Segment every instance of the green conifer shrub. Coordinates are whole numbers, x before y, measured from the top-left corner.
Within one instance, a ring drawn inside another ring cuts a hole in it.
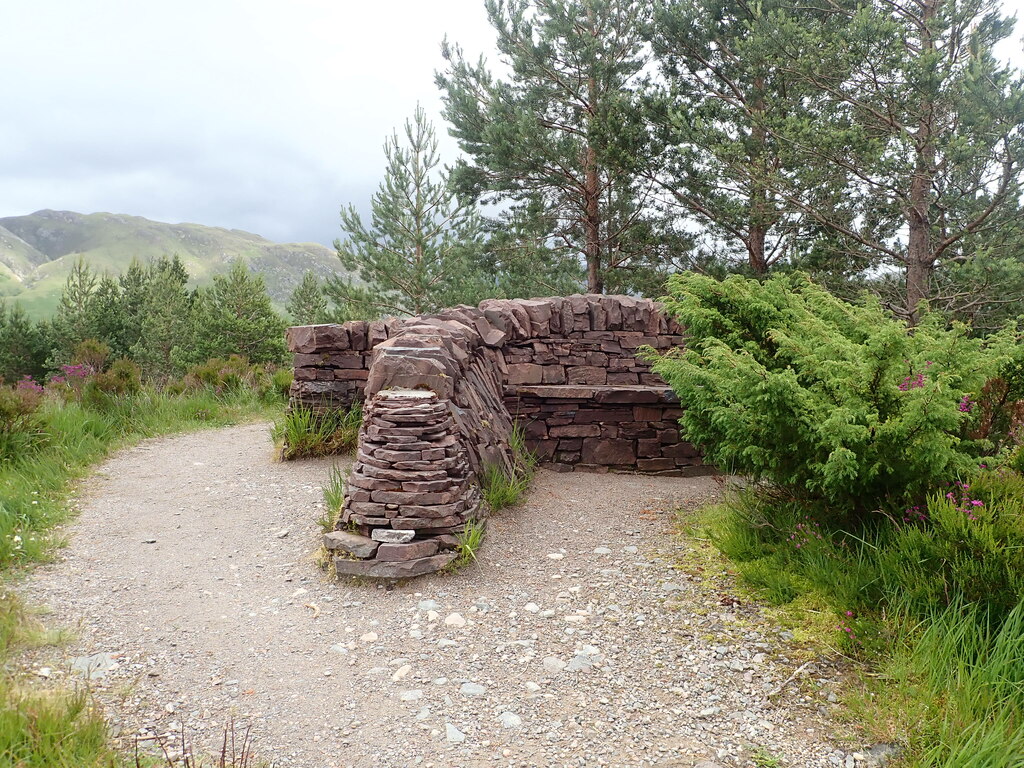
[[[863,514],[889,501],[915,500],[976,468],[977,457],[992,449],[991,441],[971,439],[972,407],[986,383],[1009,360],[1017,332],[1012,328],[984,339],[973,338],[962,324],[949,325],[937,314],[924,316],[914,330],[889,315],[874,298],[854,305],[836,298],[801,274],[779,276],[763,282],[735,276],[721,281],[691,272],[672,276],[664,309],[687,329],[687,346],[660,357],[647,350],[655,370],[674,388],[685,409],[681,422],[686,439],[702,447],[708,461],[725,470],[766,480],[804,498],[823,500],[843,512]]]

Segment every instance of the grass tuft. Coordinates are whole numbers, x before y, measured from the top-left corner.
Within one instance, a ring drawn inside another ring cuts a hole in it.
[[[537,462],[536,456],[527,448],[523,429],[516,423],[510,436],[510,446],[512,451],[513,465],[511,473],[499,464],[488,464],[484,466],[481,480],[481,489],[484,500],[492,512],[517,505],[529,487]]]
[[[483,542],[485,535],[485,524],[481,521],[469,520],[465,523],[463,531],[458,536],[458,556],[452,563],[452,567],[456,569],[464,567],[477,560],[476,555]]]
[[[341,454],[354,450],[358,442],[358,436],[362,421],[362,409],[359,403],[343,411],[319,411],[301,406],[289,409],[275,424],[272,435],[275,442],[281,446],[281,455],[284,460],[321,457]]]
[[[344,500],[345,478],[340,468],[335,465],[330,468],[327,484],[323,488],[323,496],[326,508],[323,516],[317,521],[325,533],[334,530],[341,512]]]

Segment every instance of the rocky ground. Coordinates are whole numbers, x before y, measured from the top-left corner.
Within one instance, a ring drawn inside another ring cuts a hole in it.
[[[695,510],[719,492],[714,479],[539,472],[524,505],[493,517],[479,561],[457,573],[428,576],[387,589],[372,583],[333,582],[318,566],[320,495],[331,461],[274,463],[266,425],[250,425],[148,441],[109,460],[82,490],[80,517],[69,527],[70,546],[24,585],[27,600],[53,609],[47,623],[76,630],[71,643],[24,659],[28,672],[54,680],[88,676],[122,741],[152,747],[156,737],[186,733],[199,749],[214,750],[228,721],[251,729],[259,757],[281,768],[404,768],[408,766],[786,766],[808,768],[862,765],[862,755],[837,739],[831,720],[835,671],[824,661],[801,665],[787,656],[787,636],[763,621],[753,606],[741,605],[687,562],[689,543],[674,533],[674,509]]]

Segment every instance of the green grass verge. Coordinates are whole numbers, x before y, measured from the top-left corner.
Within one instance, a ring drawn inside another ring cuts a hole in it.
[[[828,510],[813,510],[781,494],[747,491],[730,494],[724,503],[704,511],[703,530],[754,594],[789,624],[803,627],[820,648],[847,655],[860,678],[847,686],[846,711],[867,739],[899,743],[902,753],[896,764],[903,768],[1018,768],[1024,765],[1024,575],[1019,559],[1024,531],[1024,478],[1009,470],[979,473],[971,485],[957,484],[932,495],[926,508],[884,515],[853,532],[828,518]]]

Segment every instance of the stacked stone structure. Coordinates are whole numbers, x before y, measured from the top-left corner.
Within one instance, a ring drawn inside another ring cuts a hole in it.
[[[677,422],[682,411],[673,393],[636,353],[642,346],[661,351],[682,343],[681,329],[661,314],[654,302],[623,296],[582,295],[528,300],[487,300],[477,308],[462,306],[412,319],[295,327],[288,331],[289,348],[296,355],[292,405],[328,409],[365,403],[357,460],[347,488],[339,532],[328,535],[328,546],[341,552],[336,561],[338,572],[394,579],[439,569],[452,559],[457,535],[470,519],[480,520],[486,511],[480,501],[479,478],[489,464],[510,471],[514,464],[510,438],[516,422],[541,461],[556,469],[623,470],[681,473],[704,471],[697,450],[680,440]]]

